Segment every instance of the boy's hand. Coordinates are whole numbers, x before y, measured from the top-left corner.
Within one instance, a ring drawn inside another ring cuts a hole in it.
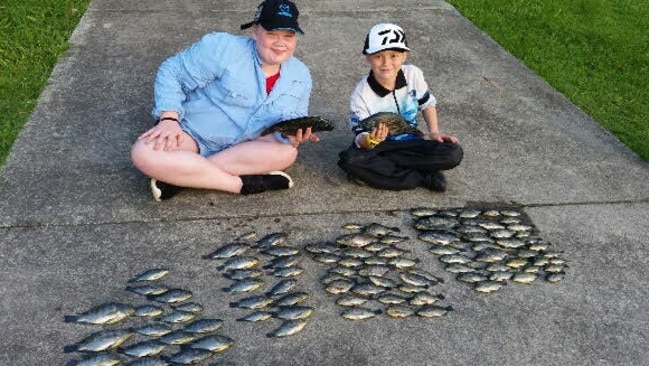
[[[430,138],[432,141],[445,142],[452,142],[458,144],[459,144],[459,140],[455,137],[450,135],[438,133],[432,133]]]
[[[380,123],[370,132],[369,137],[373,140],[380,142],[384,141],[387,138],[389,131],[388,127],[383,123]]]
[[[170,151],[178,149],[183,140],[183,132],[178,122],[166,120],[162,121],[152,128],[139,136],[137,140],[145,139],[146,144],[154,143],[154,150],[159,150]]]
[[[292,147],[297,148],[300,143],[307,141],[318,142],[319,138],[311,132],[311,127],[304,129],[298,129],[294,135],[285,136],[290,140]]]

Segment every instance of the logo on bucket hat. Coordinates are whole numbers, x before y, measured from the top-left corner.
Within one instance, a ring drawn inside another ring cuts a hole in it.
[[[367,55],[390,49],[397,50],[410,51],[407,45],[405,33],[402,28],[397,25],[389,23],[383,23],[375,25],[371,28],[366,38],[364,47],[363,54]]]
[[[296,6],[292,1],[286,0],[266,0],[258,6],[253,21],[245,24],[241,25],[241,29],[246,29],[256,24],[260,24],[265,30],[290,30],[300,34],[304,34],[297,22],[299,12]]]

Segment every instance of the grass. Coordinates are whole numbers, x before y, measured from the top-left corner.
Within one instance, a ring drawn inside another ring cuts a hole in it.
[[[649,102],[649,31],[649,8],[635,0],[449,0],[447,1],[487,34],[573,102],[645,161],[649,162],[649,109],[645,107]]]
[[[4,164],[14,141],[36,105],[36,101],[44,88],[55,64],[67,48],[69,37],[85,11],[90,0],[1,0],[0,5],[0,117],[0,166]]]
[[[456,8],[510,52],[566,96],[643,159],[649,162],[649,108],[644,108],[649,102],[649,31],[649,9],[639,0],[447,0]],[[68,39],[91,0],[4,0],[0,6],[0,116],[0,166],[4,164],[15,138],[31,113],[56,62],[68,46]]]

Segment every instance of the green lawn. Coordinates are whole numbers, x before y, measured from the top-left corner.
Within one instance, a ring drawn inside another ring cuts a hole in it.
[[[646,161],[649,161],[649,109],[645,108],[649,101],[649,21],[649,8],[640,1],[633,0],[448,0],[451,4],[534,71],[566,96]],[[32,111],[54,65],[68,46],[67,40],[91,0],[3,0],[0,4],[0,116],[0,165],[4,164],[13,142]]]
[[[34,108],[38,98],[44,88],[54,66],[68,46],[67,40],[85,11],[90,0],[0,0],[0,117],[0,166],[3,165],[15,139]]]
[[[447,0],[466,17],[563,94],[645,160],[649,161],[649,99],[649,9],[643,1],[629,0]]]

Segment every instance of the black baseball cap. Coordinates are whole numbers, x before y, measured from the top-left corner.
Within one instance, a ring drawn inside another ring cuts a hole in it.
[[[265,30],[290,30],[300,34],[304,34],[297,22],[299,12],[296,6],[292,1],[286,0],[266,0],[257,7],[254,20],[251,22],[241,25],[241,29],[245,29],[249,28],[255,24],[260,24]]]

